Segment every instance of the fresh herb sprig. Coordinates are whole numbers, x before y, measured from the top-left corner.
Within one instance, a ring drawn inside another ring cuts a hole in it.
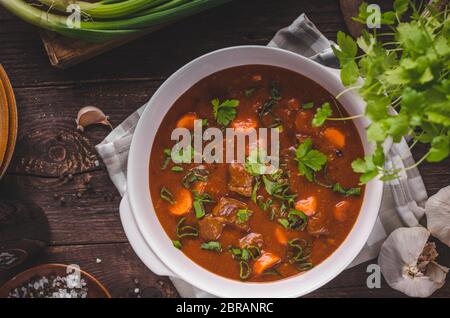
[[[295,160],[297,161],[299,174],[306,177],[308,181],[313,182],[315,173],[319,171],[323,168],[327,161],[326,155],[317,150],[312,149],[313,145],[312,140],[309,138],[297,147],[295,155]]]
[[[339,47],[332,47],[341,64],[341,80],[348,88],[338,96],[356,88],[367,104],[365,114],[372,122],[367,131],[368,139],[377,146],[373,154],[353,162],[352,167],[355,172],[361,173],[360,183],[365,183],[378,176],[384,181],[399,177],[401,169],[397,167],[390,169],[384,168],[385,158],[382,146],[384,141],[390,137],[395,142],[400,142],[405,135],[413,136],[412,147],[418,143],[429,144],[429,150],[416,164],[403,169],[408,170],[414,168],[424,161],[439,163],[450,155],[450,24],[448,2],[442,10],[437,10],[435,6],[438,1],[418,6],[413,1],[403,0],[394,0],[393,11],[383,12],[380,22],[392,31],[388,33],[377,33],[377,29],[366,31],[356,40],[342,32],[338,32],[337,41]],[[364,3],[360,8],[359,16],[355,20],[365,24],[369,14],[367,10],[368,4]],[[323,109],[316,117],[316,125],[323,124]],[[406,12],[412,12],[407,19]],[[326,119],[338,120],[336,118],[329,118],[330,114]],[[363,81],[357,82],[361,75]],[[358,55],[358,46],[362,53]],[[386,36],[391,37],[386,43]]]
[[[240,103],[239,100],[233,99],[229,100],[225,100],[222,102],[217,98],[210,101],[213,107],[213,111],[214,117],[219,124],[225,127],[229,125],[231,121],[235,119],[237,112],[236,108],[238,107]]]

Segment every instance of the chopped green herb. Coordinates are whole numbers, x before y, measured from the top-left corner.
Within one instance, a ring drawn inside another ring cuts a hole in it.
[[[230,246],[229,251],[234,259],[247,261],[251,259],[256,260],[261,254],[260,248],[257,246],[251,245],[244,248],[239,248],[231,247]]]
[[[289,259],[293,262],[303,262],[309,259],[311,255],[311,244],[306,241],[305,239],[297,238],[288,241],[288,248],[289,246],[288,255]]]
[[[184,148],[180,148],[178,151],[174,151],[173,154],[171,152],[171,158],[173,162],[178,163],[191,163],[193,158],[194,158],[194,149],[191,145],[187,145],[186,150]]]
[[[294,209],[289,212],[288,217],[289,228],[295,230],[299,230],[303,231],[306,227],[308,222],[308,217],[301,211],[299,211]]]
[[[186,219],[185,216],[178,221],[176,229],[177,237],[181,238],[186,237],[196,237],[199,235],[199,231],[196,227],[189,225],[184,225],[184,223]]]
[[[251,274],[251,268],[247,262],[245,261],[241,261],[239,262],[240,268],[240,278],[243,280],[245,280],[249,278]]]
[[[204,203],[213,203],[214,201],[210,195],[206,193],[200,195],[197,191],[193,191],[194,195],[194,200],[193,205],[195,213],[197,219],[200,219],[204,217],[206,213],[204,205]]]
[[[316,112],[312,121],[313,128],[314,127],[318,127],[322,126],[328,117],[332,115],[332,110],[330,104],[331,103],[326,102],[328,103],[324,103],[321,107],[317,108]]]
[[[252,211],[248,209],[239,209],[236,214],[237,219],[237,223],[240,224],[246,223],[249,219],[252,214]]]
[[[188,189],[193,185],[193,183],[200,181],[204,182],[207,181],[209,173],[207,169],[203,166],[198,166],[189,170],[187,174],[184,177],[182,181],[183,186]]]
[[[361,193],[361,189],[360,187],[352,188],[346,188],[342,187],[339,183],[337,183],[333,185],[332,190],[335,192],[342,194],[346,196],[359,196]]]
[[[256,89],[255,87],[253,87],[246,89],[244,92],[244,94],[246,98],[250,98]]]
[[[271,168],[264,163],[264,159],[267,155],[264,150],[260,149],[259,150],[253,149],[250,153],[244,165],[245,170],[250,174],[254,176],[257,176],[269,173]]]
[[[313,268],[314,267],[312,263],[310,262],[305,262],[303,263],[296,263],[295,266],[300,272],[307,271]]]
[[[246,249],[245,248],[241,250],[241,260],[247,261],[249,260],[251,256],[250,252]]]
[[[283,218],[279,218],[278,221],[278,223],[282,225],[284,228],[289,229],[289,221],[287,219]]]
[[[298,162],[298,166],[299,174],[305,176],[311,183],[314,179],[315,172],[320,171],[326,163],[327,157],[322,153],[317,150],[312,150],[312,140],[309,138],[297,147],[296,152],[296,161]]]
[[[263,275],[272,276],[281,276],[281,275],[277,270],[273,268],[270,268],[266,270],[263,273]]]
[[[216,241],[209,241],[211,242],[203,243],[201,244],[201,248],[205,250],[209,250],[212,251],[221,252],[222,251],[222,247],[220,242]]]
[[[252,202],[257,203],[257,193],[261,182],[259,178],[257,178],[253,186],[252,191],[251,198]]]
[[[225,127],[229,125],[231,121],[235,118],[237,113],[236,108],[240,104],[239,100],[226,100],[222,102],[220,102],[220,100],[216,98],[216,99],[212,100],[211,103],[213,107],[213,111],[214,117],[219,124]]]
[[[165,200],[171,204],[173,204],[175,203],[175,199],[173,195],[167,188],[163,187],[162,187],[160,191],[160,197]]]
[[[289,182],[283,171],[279,168],[274,174],[270,177],[266,175],[261,176],[267,193],[283,201],[287,201],[291,205],[296,197],[296,194],[290,194],[290,187]]]
[[[260,208],[264,211],[267,211],[268,208],[272,206],[273,202],[274,201],[270,198],[268,198],[265,202],[263,196],[258,196],[257,199],[257,203]]]
[[[182,242],[179,240],[172,240],[173,245],[175,248],[182,249]]]
[[[258,259],[261,255],[261,251],[259,247],[254,245],[250,245],[245,248],[249,253],[251,258],[254,260]]]
[[[312,102],[307,102],[309,103],[302,104],[302,108],[306,110],[308,109],[312,109],[314,107],[314,103]]]
[[[171,171],[176,172],[182,172],[184,171],[183,167],[179,166],[173,166],[171,169]]]
[[[162,170],[165,170],[168,166],[170,162],[171,158],[171,149],[166,148],[163,153],[164,155],[164,159],[163,163],[161,167]]]
[[[270,85],[270,99],[263,103],[263,104],[259,110],[258,113],[260,118],[262,118],[267,115],[271,114],[274,107],[278,105],[278,101],[281,100],[281,93],[277,83],[273,82]]]

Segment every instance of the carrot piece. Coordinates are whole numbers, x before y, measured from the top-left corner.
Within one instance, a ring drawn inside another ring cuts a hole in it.
[[[281,226],[277,226],[275,229],[275,236],[278,242],[282,245],[287,245],[288,241],[288,239],[285,231]]]
[[[339,201],[335,206],[334,212],[334,216],[337,221],[341,222],[345,221],[347,217],[347,213],[348,209],[350,206],[350,202],[346,201]]]
[[[261,275],[263,272],[277,264],[281,261],[280,257],[272,253],[268,252],[264,252],[255,262],[253,266],[253,272],[257,275]]]
[[[323,134],[332,144],[338,148],[343,148],[345,145],[345,136],[342,132],[335,128],[328,128],[324,130]]]
[[[248,118],[246,119],[238,119],[234,120],[231,124],[231,127],[238,131],[244,132],[248,132],[249,130],[258,128],[258,124],[256,120],[252,118]]]
[[[256,82],[258,82],[262,80],[262,76],[258,74],[256,74],[252,76],[252,80]]]
[[[288,100],[287,105],[288,109],[293,110],[299,110],[300,106],[300,102],[295,98],[290,98],[292,99]]]
[[[295,203],[295,209],[304,212],[307,216],[311,216],[315,214],[317,209],[317,201],[316,197],[312,196],[305,199],[300,200]]]
[[[205,190],[207,183],[207,182],[202,181],[198,181],[194,184],[193,189],[193,190],[197,191],[200,194],[202,194]]]
[[[187,113],[189,114],[185,114],[182,118],[181,117],[178,121],[176,125],[177,128],[186,128],[190,130],[194,129],[194,121],[199,119],[197,115],[194,113]]]
[[[177,215],[183,215],[188,213],[191,209],[193,204],[193,200],[192,195],[190,191],[182,187],[175,197],[175,203],[169,206],[169,210],[172,214]]]

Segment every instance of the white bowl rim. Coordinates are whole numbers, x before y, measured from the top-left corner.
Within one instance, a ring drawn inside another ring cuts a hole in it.
[[[368,239],[377,217],[382,195],[383,185],[380,180],[373,180],[367,184],[361,211],[351,231],[341,245],[327,259],[306,273],[277,281],[264,283],[241,282],[225,278],[208,271],[192,261],[180,251],[172,247],[172,243],[162,227],[155,213],[149,192],[149,178],[148,171],[150,156],[154,135],[169,107],[164,110],[162,115],[157,116],[158,106],[166,104],[172,106],[174,101],[191,86],[206,76],[229,67],[253,64],[263,64],[283,67],[304,75],[318,83],[331,93],[335,95],[344,89],[335,72],[300,55],[282,49],[260,46],[236,46],[222,49],[203,55],[182,67],[166,80],[151,98],[142,114],[134,133],[128,160],[128,172],[127,189],[131,209],[141,234],[149,246],[166,266],[179,278],[204,291],[219,297],[297,297],[308,293],[324,285],[345,269],[359,253]],[[357,94],[347,93],[339,100],[350,115],[355,115],[355,109],[361,113],[365,106],[362,100]],[[366,153],[372,150],[372,145],[368,143],[364,129],[370,123],[365,117],[354,121],[361,139]],[[182,81],[187,77],[204,72],[203,76],[191,81]],[[181,93],[173,94],[174,82]],[[213,66],[212,61],[223,64]],[[296,69],[291,69],[294,64]]]

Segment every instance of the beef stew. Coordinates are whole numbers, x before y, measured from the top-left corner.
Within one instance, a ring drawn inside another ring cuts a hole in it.
[[[159,128],[152,148],[149,171],[152,199],[158,219],[175,247],[200,266],[220,276],[242,281],[259,282],[278,280],[304,272],[316,266],[334,252],[345,239],[357,219],[362,203],[365,187],[359,185],[359,176],[351,169],[351,162],[364,154],[361,140],[352,121],[327,121],[322,127],[314,127],[313,122],[316,109],[327,103],[335,117],[348,117],[344,108],[320,85],[301,75],[278,67],[259,65],[249,65],[231,68],[215,73],[200,81],[183,94],[169,110]],[[280,153],[280,169],[269,175],[258,174],[250,165],[239,163],[176,163],[170,157],[170,150],[176,142],[171,140],[172,129],[181,127],[193,130],[195,120],[201,120],[209,127],[243,129],[269,127],[279,129]]]

